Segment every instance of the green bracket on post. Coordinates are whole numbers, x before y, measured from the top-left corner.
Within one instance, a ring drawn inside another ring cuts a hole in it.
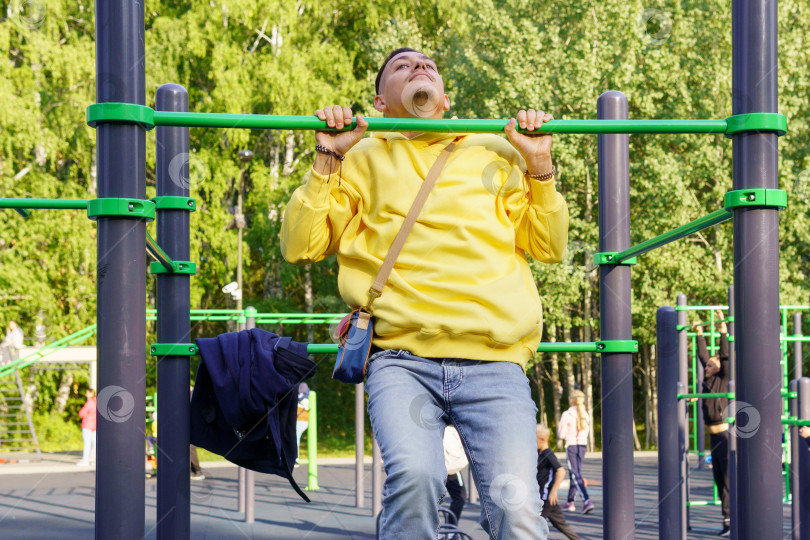
[[[196,200],[190,197],[174,196],[158,196],[151,199],[150,200],[154,202],[156,206],[156,210],[183,210],[192,212],[196,211]]]
[[[149,200],[118,198],[98,198],[90,200],[87,204],[87,212],[88,218],[95,221],[100,217],[112,217],[142,219],[149,221],[155,220],[155,203]]]
[[[736,134],[754,132],[752,133],[774,132],[779,136],[785,135],[787,128],[786,116],[776,113],[748,113],[731,116],[726,119],[727,126],[725,136],[730,137]]]
[[[188,343],[184,344],[152,344],[150,347],[150,352],[151,356],[158,356],[162,357],[167,356],[195,356],[199,354],[199,350],[196,344]]]
[[[155,127],[154,118],[154,110],[146,106],[137,104],[128,103],[106,102],[104,103],[98,103],[88,106],[86,116],[88,125],[95,128],[102,123],[112,123],[139,124],[147,130],[151,130]]]
[[[637,257],[632,257],[619,262],[614,262],[619,252],[598,252],[593,254],[593,262],[595,266],[606,265],[633,265],[637,264]]]
[[[596,341],[597,350],[597,354],[612,353],[638,353],[638,342],[634,340],[608,340],[604,341]]]
[[[787,205],[787,195],[785,190],[773,189],[756,188],[752,189],[734,190],[727,193],[724,198],[724,208],[728,211],[734,208],[741,207],[768,207],[785,208]]]
[[[172,271],[168,270],[161,262],[155,261],[150,263],[150,274],[177,274],[196,275],[196,265],[194,262],[184,261],[171,261]]]

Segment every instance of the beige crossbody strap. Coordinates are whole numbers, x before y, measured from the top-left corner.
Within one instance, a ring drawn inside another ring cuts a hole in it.
[[[376,298],[380,296],[396,260],[425,202],[439,175],[460,137],[458,137],[445,147],[428,173],[387,255],[369,292],[369,301],[365,309],[370,309],[371,305]]]

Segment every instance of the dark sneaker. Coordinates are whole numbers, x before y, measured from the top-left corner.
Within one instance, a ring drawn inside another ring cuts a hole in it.
[[[593,511],[594,507],[594,505],[590,499],[586,501],[585,501],[583,505],[583,509],[582,511],[584,514],[588,514]]]
[[[569,501],[559,506],[564,511],[572,512],[576,510],[575,505],[573,501]]]
[[[718,536],[723,537],[730,537],[730,527],[728,524],[724,524],[722,529]]]

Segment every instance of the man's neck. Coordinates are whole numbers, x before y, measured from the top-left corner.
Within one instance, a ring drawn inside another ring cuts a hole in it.
[[[541,452],[549,448],[549,446],[548,445],[544,445],[542,446],[538,446],[538,450]]]

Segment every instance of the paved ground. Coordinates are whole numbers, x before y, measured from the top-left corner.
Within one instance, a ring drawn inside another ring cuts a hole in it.
[[[371,497],[371,467],[366,465],[366,508],[354,508],[354,467],[351,460],[332,460],[319,466],[320,491],[310,493],[313,502],[308,504],[299,499],[283,478],[256,474],[256,492],[255,523],[244,524],[244,515],[237,512],[237,469],[220,463],[203,463],[207,479],[192,483],[191,531],[193,539],[268,538],[287,540],[348,538],[371,539],[375,537],[375,519],[370,515]],[[0,464],[0,537],[4,539],[93,539],[94,515],[94,470],[76,468],[76,456],[49,455],[37,463]],[[653,453],[638,453],[635,460],[636,539],[657,539],[657,456]],[[602,538],[602,517],[601,460],[599,454],[589,455],[584,466],[584,477],[591,479],[589,489],[597,508],[590,515],[566,514],[582,538]],[[719,530],[719,507],[700,507],[692,510],[690,539],[713,538]],[[146,480],[146,539],[155,538],[156,479]],[[487,536],[475,521],[480,512],[479,504],[467,504],[462,515],[461,527],[476,540],[485,540]],[[711,471],[693,471],[691,493],[694,498],[709,498],[711,494]],[[302,486],[306,483],[306,466],[295,469],[295,477]],[[786,528],[790,521],[790,506],[784,505],[784,521]],[[551,538],[564,538],[558,532],[552,530]]]

